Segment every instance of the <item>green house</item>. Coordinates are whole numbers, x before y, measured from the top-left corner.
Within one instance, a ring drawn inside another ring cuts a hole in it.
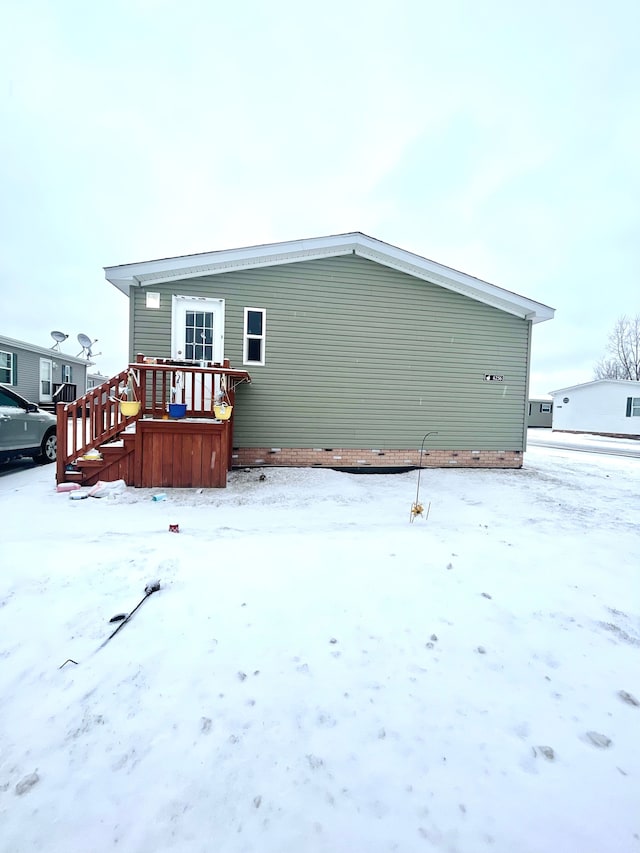
[[[526,439],[529,371],[532,325],[553,318],[552,308],[355,231],[339,235],[210,252],[105,268],[106,279],[130,299],[130,361],[137,355],[197,362],[230,364],[248,371],[252,381],[237,388],[233,418],[233,465],[278,465],[368,469],[429,466],[520,467]]]

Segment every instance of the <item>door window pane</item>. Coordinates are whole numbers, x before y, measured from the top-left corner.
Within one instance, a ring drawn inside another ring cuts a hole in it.
[[[213,361],[213,312],[186,312],[185,319],[185,359],[190,360],[200,360]]]

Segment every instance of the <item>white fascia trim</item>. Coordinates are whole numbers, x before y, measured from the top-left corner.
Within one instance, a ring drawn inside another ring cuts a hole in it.
[[[552,308],[417,255],[357,232],[345,234],[226,250],[105,268],[105,278],[128,296],[131,286],[145,287],[175,280],[201,277],[229,272],[353,254],[441,286],[527,320],[537,323],[553,318],[555,312]]]
[[[130,286],[145,286],[178,279],[198,277],[245,269],[348,254],[354,250],[357,233],[337,237],[325,237],[232,249],[104,268],[106,280],[128,295]]]
[[[604,379],[600,379],[563,388],[548,392],[552,396],[575,390],[602,384],[613,385],[618,385],[628,387],[630,384],[637,383],[640,390],[640,383],[636,380],[624,380]]]
[[[43,347],[19,340],[10,338],[5,336],[0,336],[0,350],[5,346],[21,349],[44,357],[49,356],[51,360],[60,361],[76,365],[87,365],[86,359],[72,356],[60,350]]]
[[[351,248],[340,251],[333,249],[327,249],[323,251],[305,251],[293,254],[266,255],[249,259],[242,259],[221,261],[207,266],[192,267],[185,271],[174,272],[170,271],[162,275],[137,276],[136,279],[139,286],[149,286],[173,280],[179,280],[200,277],[263,267],[278,266],[302,261],[315,260],[330,257],[335,257],[352,253]]]
[[[549,307],[512,293],[482,280],[478,279],[431,261],[401,250],[396,250],[397,254],[359,248],[354,253],[362,257],[406,273],[414,277],[431,282],[451,291],[458,293],[524,319],[537,323],[553,318],[555,311]]]

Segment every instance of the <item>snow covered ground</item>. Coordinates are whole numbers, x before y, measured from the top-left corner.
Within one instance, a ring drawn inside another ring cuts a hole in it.
[[[0,477],[0,852],[95,853],[120,850],[129,853],[367,853],[427,851],[517,853],[631,853],[640,849],[640,584],[639,578],[640,460],[531,447],[522,471],[428,470],[421,472],[420,498],[431,515],[409,524],[418,473],[358,476],[318,470],[235,471],[225,491],[174,490],[162,501],[151,501],[160,490],[127,490],[112,497],[77,501],[55,491],[53,467],[24,466]],[[111,616],[133,610],[154,578],[162,583],[113,639],[99,648],[116,626]]]

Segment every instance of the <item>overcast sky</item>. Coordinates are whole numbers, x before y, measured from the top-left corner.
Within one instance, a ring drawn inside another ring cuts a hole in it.
[[[96,369],[111,376],[127,362],[127,299],[104,279],[104,266],[183,254],[358,230],[557,308],[556,318],[534,328],[531,393],[535,395],[590,379],[617,316],[640,312],[640,51],[640,4],[631,0],[528,2],[513,0],[411,0],[305,3],[279,0],[230,4],[201,0],[81,0],[0,0],[0,296],[0,332],[36,344],[51,346],[50,331],[58,328],[71,336],[63,348],[75,356],[79,331],[98,339]]]

